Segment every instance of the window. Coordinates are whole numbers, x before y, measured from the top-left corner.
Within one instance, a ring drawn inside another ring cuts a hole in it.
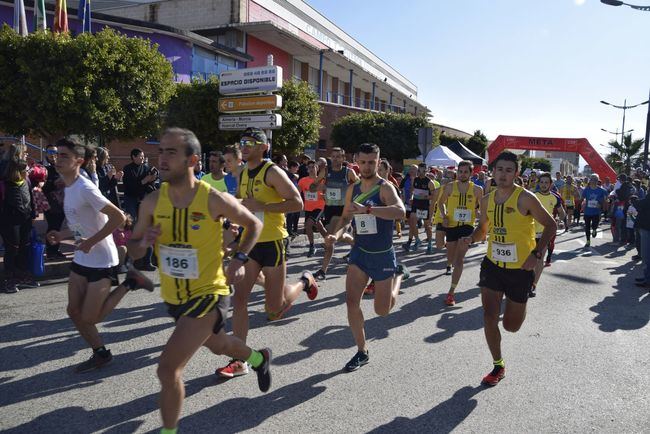
[[[293,77],[297,79],[297,80],[301,80],[302,78],[302,62],[299,61],[295,59],[293,61]]]

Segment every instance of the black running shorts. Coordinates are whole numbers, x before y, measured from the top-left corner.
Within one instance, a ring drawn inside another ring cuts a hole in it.
[[[258,242],[253,248],[248,255],[250,259],[255,261],[262,267],[277,267],[283,264],[286,260],[286,250],[288,243],[288,238],[278,240],[265,242]]]
[[[185,303],[177,305],[165,303],[168,309],[168,313],[177,321],[183,316],[194,318],[202,318],[210,312],[216,310],[218,314],[217,320],[213,328],[213,332],[217,334],[224,328],[230,304],[230,296],[211,294],[206,295],[191,299]]]
[[[323,216],[323,223],[326,227],[327,226],[329,225],[333,217],[338,216],[338,217],[342,216],[343,212],[344,206],[330,206],[326,205],[324,209]]]
[[[474,230],[474,227],[470,225],[461,225],[463,226],[451,227],[445,228],[446,232],[446,238],[447,242],[453,242],[457,241],[461,238],[471,236]]]
[[[481,262],[480,273],[480,279],[478,285],[479,287],[501,292],[510,300],[518,303],[526,303],[528,299],[528,294],[533,285],[535,274],[533,270],[513,269],[506,269],[499,267],[486,257]]]
[[[99,268],[95,268],[87,267],[72,262],[69,270],[85,278],[89,284],[90,283],[99,281],[103,279],[108,279],[111,281],[111,285],[115,286],[119,284],[118,277],[118,267]]]

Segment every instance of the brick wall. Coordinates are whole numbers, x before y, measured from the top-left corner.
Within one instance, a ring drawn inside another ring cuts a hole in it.
[[[217,26],[230,23],[232,12],[231,8],[232,4],[230,0],[178,0],[172,1],[157,3],[156,8],[157,23],[167,25],[181,29],[190,30],[213,28]],[[110,10],[107,13],[111,15],[125,17],[145,21],[150,21],[149,5],[130,7]],[[238,2],[234,2],[236,7]]]

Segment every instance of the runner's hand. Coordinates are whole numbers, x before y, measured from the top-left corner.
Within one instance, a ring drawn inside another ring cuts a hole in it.
[[[336,240],[336,236],[330,234],[325,237],[324,240],[325,245],[329,246],[333,246],[335,244]]]
[[[81,238],[78,242],[74,243],[76,244],[76,250],[80,250],[84,252],[85,253],[89,253],[89,251],[93,248],[95,244],[88,239]]]
[[[162,232],[160,223],[153,227],[149,227],[145,232],[143,237],[140,242],[141,247],[149,247],[153,245]]]
[[[534,269],[540,259],[537,259],[536,255],[530,254],[527,258],[525,262],[523,263],[521,268],[524,270],[530,271]]]
[[[228,285],[237,283],[242,280],[245,274],[245,269],[242,262],[237,259],[232,259],[229,264],[226,270],[226,282]]]
[[[360,204],[355,202],[351,202],[350,207],[350,213],[353,214],[365,214],[367,209],[366,210],[366,206]]]
[[[55,230],[50,230],[46,235],[47,242],[52,245],[55,245],[60,243],[62,238],[60,232]]]
[[[449,225],[449,219],[446,215],[442,220],[443,224],[444,227],[448,227]]]

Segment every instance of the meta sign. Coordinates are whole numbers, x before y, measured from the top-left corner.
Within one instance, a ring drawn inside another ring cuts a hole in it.
[[[258,96],[249,96],[233,97],[219,98],[218,103],[219,111],[225,113],[236,113],[275,110],[282,107],[282,97],[279,95],[260,95]]]
[[[281,89],[283,80],[282,75],[282,69],[280,66],[272,65],[259,67],[224,71],[219,74],[219,90],[222,95],[244,94],[251,93],[273,92]]]
[[[219,130],[244,130],[247,128],[272,129],[279,129],[282,125],[282,117],[278,114],[261,114],[257,115],[225,115],[219,116]]]

